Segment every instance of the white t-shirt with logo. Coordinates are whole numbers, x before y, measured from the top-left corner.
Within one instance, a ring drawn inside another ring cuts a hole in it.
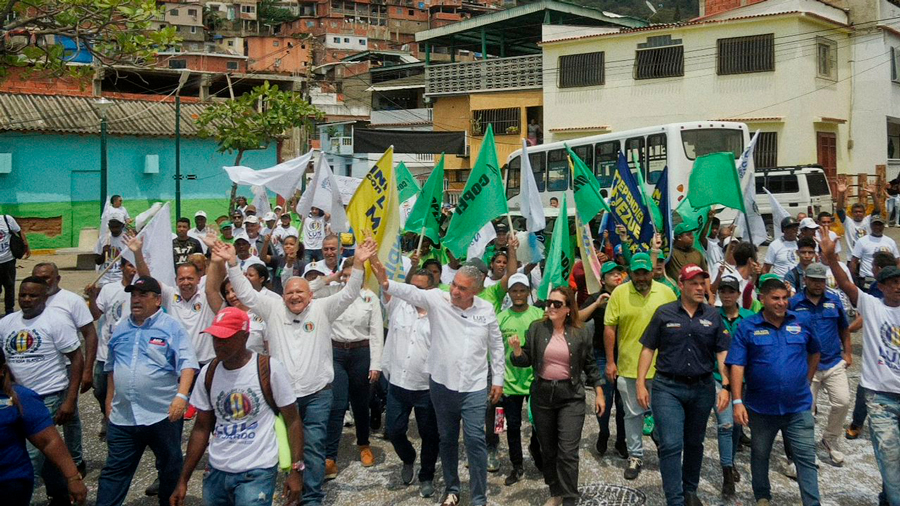
[[[57,308],[68,314],[76,328],[79,329],[84,326],[90,324],[94,321],[87,304],[82,297],[70,291],[61,288],[56,294],[48,297],[46,304],[48,308],[52,307]]]
[[[279,224],[273,232],[273,237],[279,239],[282,243],[285,238],[289,236],[299,237],[299,233],[295,227],[289,226],[285,228]]]
[[[855,222],[848,213],[842,223],[845,231],[845,239],[850,250],[853,250],[857,241],[862,237],[870,233],[871,231],[870,216],[866,216],[859,222]]]
[[[97,242],[94,253],[98,255],[102,255],[104,246],[110,245],[109,255],[105,258],[103,263],[96,267],[97,272],[104,270],[111,261],[116,259],[123,250],[127,249],[127,245],[124,233],[116,237],[111,234]],[[101,287],[108,283],[116,282],[120,282],[122,278],[121,265],[121,258],[115,264],[111,266],[101,278],[97,285]]]
[[[33,390],[40,395],[46,395],[62,391],[67,388],[69,381],[66,369],[66,354],[81,348],[77,330],[68,315],[58,308],[47,308],[35,318],[25,319],[21,310],[6,316],[0,322],[0,337],[8,365],[19,384]]]
[[[122,320],[130,315],[130,295],[124,291],[125,287],[121,282],[116,283],[110,283],[103,286],[98,294],[96,302],[97,308],[104,314],[104,321],[100,333],[96,360],[103,362],[107,361],[109,340],[115,328]]]
[[[788,271],[798,264],[797,245],[797,241],[785,241],[782,237],[775,240],[769,245],[764,261],[764,263],[772,265],[771,272],[783,278]]]
[[[211,336],[202,332],[211,325],[215,316],[207,300],[205,291],[199,288],[194,296],[189,300],[184,299],[177,288],[161,283],[162,293],[162,305],[166,312],[180,323],[191,338],[197,360],[201,364],[211,361],[215,356]]]
[[[325,226],[326,222],[324,216],[316,216],[308,215],[303,221],[303,244],[306,249],[318,250],[322,248],[322,243],[325,236]]]
[[[852,257],[859,259],[860,263],[860,275],[864,277],[873,277],[872,268],[874,254],[878,252],[887,252],[892,254],[895,258],[900,257],[900,253],[894,240],[885,236],[876,237],[869,234],[858,239],[852,251]]]
[[[267,323],[258,315],[252,311],[248,311],[248,315],[250,320],[249,336],[246,345],[247,349],[262,354],[267,354],[265,349]]]
[[[888,307],[882,300],[859,290],[858,308],[863,320],[863,335],[862,372],[860,383],[864,388],[876,391],[900,394],[900,307]]]
[[[209,447],[209,464],[214,469],[230,473],[240,473],[255,469],[270,468],[278,464],[278,449],[274,426],[276,414],[265,401],[258,375],[257,354],[255,353],[241,369],[229,370],[219,363],[213,378],[210,395],[206,390],[205,381],[208,364],[201,369],[190,402],[199,410],[214,411],[216,421]],[[291,406],[296,400],[286,368],[276,359],[270,357],[270,384],[275,403],[280,407]]]
[[[11,235],[10,230],[17,233],[21,231],[20,227],[13,217],[8,215],[0,215],[0,263],[5,263],[14,260],[13,256],[10,249],[10,245]]]

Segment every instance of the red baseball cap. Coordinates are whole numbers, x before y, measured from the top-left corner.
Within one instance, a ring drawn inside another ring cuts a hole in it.
[[[708,273],[696,264],[688,264],[683,267],[680,273],[679,278],[680,281],[686,281],[692,279],[697,276],[701,275],[706,278],[710,277]]]
[[[204,332],[212,335],[217,338],[224,339],[230,338],[240,331],[249,331],[249,316],[243,311],[234,307],[227,307],[222,309],[217,313],[211,326],[204,330]]]

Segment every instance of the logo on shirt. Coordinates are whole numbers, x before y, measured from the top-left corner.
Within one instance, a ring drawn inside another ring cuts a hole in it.
[[[759,336],[769,335],[769,331],[767,330],[757,330],[752,334]]]
[[[823,304],[823,307],[827,309],[833,309],[835,308],[835,304],[830,302],[827,302]]]
[[[195,302],[192,307],[192,311],[196,313],[201,311],[202,307],[202,304],[199,302]]]
[[[244,389],[232,389],[232,390],[220,392],[217,401],[217,408],[223,420],[229,422],[240,422],[256,414],[259,409],[259,398],[253,391]]]
[[[173,294],[173,302],[176,303],[180,303],[183,299],[180,295],[176,293],[177,294]]]
[[[150,344],[158,346],[166,346],[166,340],[162,338],[158,337],[154,337],[150,338],[149,343]]]
[[[369,295],[366,295],[362,297],[364,302],[368,304],[371,303],[372,299],[373,298]]]
[[[11,333],[7,338],[5,348],[6,354],[11,357],[17,355],[24,355],[36,352],[38,351],[42,342],[42,337],[37,331],[30,329],[24,329]]]
[[[708,327],[712,326],[712,322],[710,320],[704,319],[700,319],[699,322],[702,326],[707,327]]]
[[[802,330],[800,326],[798,325],[789,325],[785,327],[786,331],[792,334],[799,334]]]
[[[304,323],[302,328],[305,332],[310,333],[314,331],[315,329],[315,325],[312,321],[308,321]]]
[[[792,264],[796,264],[799,263],[797,255],[796,250],[788,250],[786,254],[788,262]]]
[[[885,322],[880,329],[880,335],[883,346],[878,351],[881,362],[889,368],[896,372],[900,372],[900,326],[891,325],[891,323]]]
[[[666,328],[670,328],[679,329],[683,326],[679,323],[673,322],[672,323],[668,323],[666,324]]]

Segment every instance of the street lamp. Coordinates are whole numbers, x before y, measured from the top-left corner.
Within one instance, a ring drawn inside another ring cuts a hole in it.
[[[107,114],[109,109],[113,104],[113,102],[102,97],[94,103],[97,111],[101,118],[100,129],[100,147],[101,151],[100,158],[100,185],[101,215],[105,208],[107,197],[107,178],[108,174],[107,155]]]

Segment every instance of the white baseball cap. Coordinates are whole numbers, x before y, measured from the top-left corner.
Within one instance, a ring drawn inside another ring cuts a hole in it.
[[[269,221],[273,221],[277,220],[277,215],[273,212],[269,212],[264,215],[263,220],[267,222]]]
[[[508,287],[511,288],[516,284],[523,284],[526,288],[530,288],[530,282],[528,276],[522,273],[517,273],[509,277],[508,283]]]
[[[246,219],[245,218],[245,223],[255,224],[259,223],[259,218],[255,215],[248,215]]]
[[[323,275],[328,275],[323,268],[319,266],[317,262],[312,262],[305,267],[303,275],[305,277],[308,273],[313,272],[317,272]]]
[[[200,210],[195,213],[194,217],[202,217],[207,218],[207,214],[204,211]]]
[[[813,219],[809,217],[807,217],[800,221],[800,228],[803,229],[818,229],[819,227]]]

